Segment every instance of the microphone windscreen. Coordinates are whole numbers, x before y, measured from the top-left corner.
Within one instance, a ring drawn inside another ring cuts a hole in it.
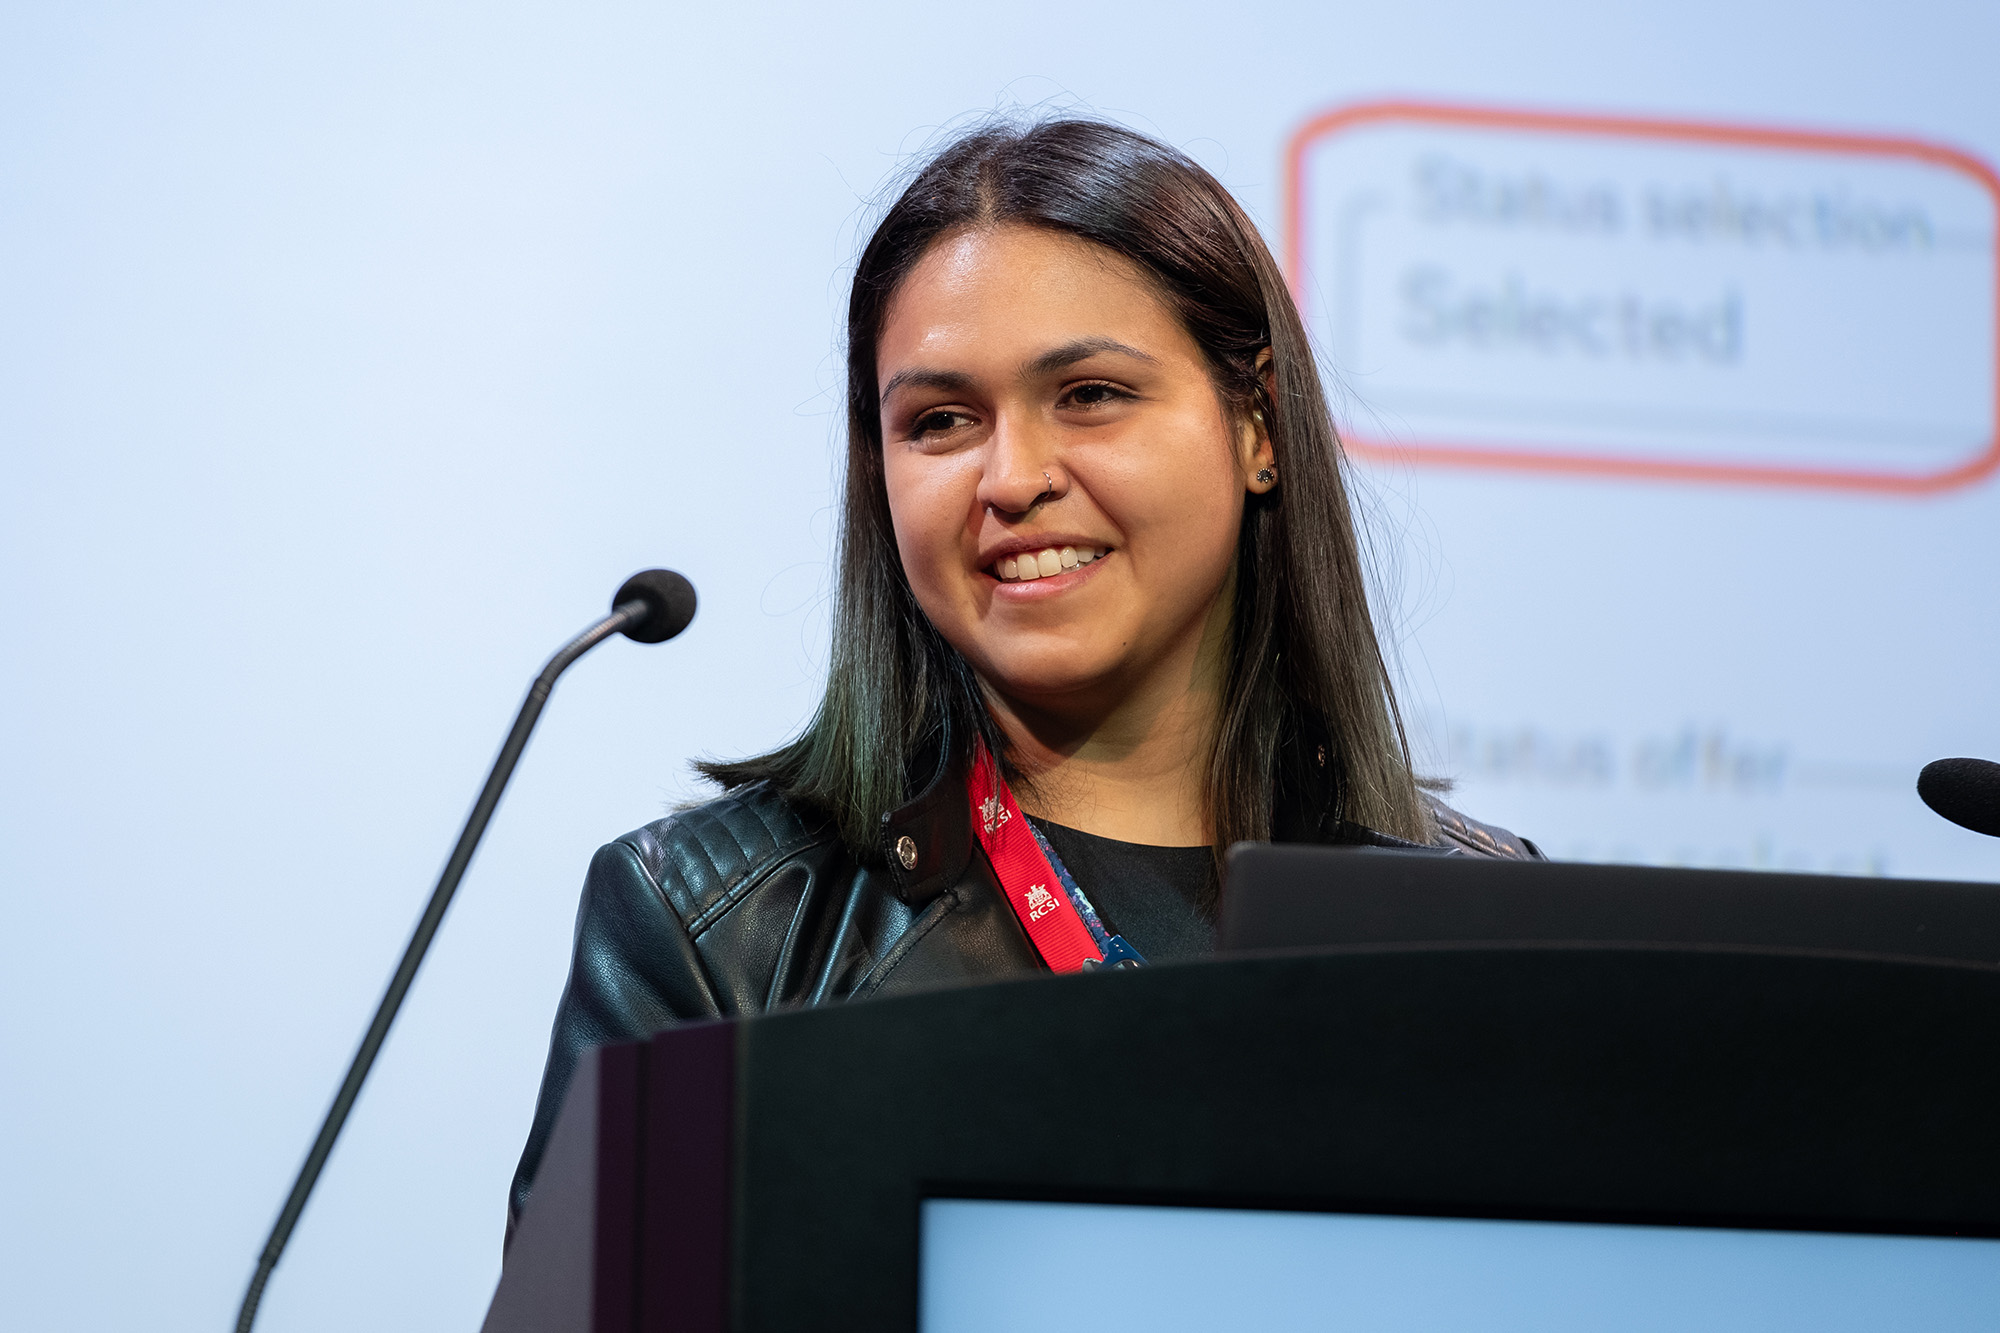
[[[1929,763],[1920,773],[1917,784],[1918,794],[1932,810],[1949,820],[1971,830],[2000,838],[2000,763],[1972,758],[1946,758]]]
[[[677,572],[663,569],[650,569],[634,574],[622,584],[612,600],[613,610],[635,599],[646,603],[649,612],[643,619],[625,627],[622,632],[630,638],[643,643],[657,643],[671,638],[682,632],[695,616],[697,602],[696,593],[690,582]]]

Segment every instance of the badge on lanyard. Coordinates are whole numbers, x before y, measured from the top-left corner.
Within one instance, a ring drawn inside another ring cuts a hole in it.
[[[999,880],[1003,894],[1047,966],[1059,973],[1107,968],[1124,969],[1143,965],[1145,959],[1119,936],[1108,933],[1088,899],[1044,837],[1023,814],[983,741],[977,741],[966,785],[975,832]]]

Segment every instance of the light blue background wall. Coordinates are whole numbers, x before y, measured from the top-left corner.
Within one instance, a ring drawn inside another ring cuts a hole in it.
[[[565,680],[265,1303],[271,1330],[470,1327],[496,1278],[504,1191],[530,1112],[582,869],[594,847],[688,793],[685,758],[767,746],[805,719],[822,659],[838,396],[837,311],[867,200],[943,124],[990,107],[1070,100],[1188,147],[1275,232],[1281,145],[1306,115],[1336,103],[1390,94],[1922,135],[2000,161],[1994,11],[1969,4],[1109,4],[664,5],[12,6],[0,18],[0,1194],[0,1321],[14,1328],[192,1329],[224,1326],[281,1195],[530,673],[635,567],[672,564],[701,588],[700,619],[673,645],[610,644]],[[1454,472],[1408,465],[1367,472],[1413,715],[1426,719],[1429,763],[1463,776],[1462,805],[1572,854],[2000,878],[2000,847],[1934,821],[1908,792],[1916,766],[1943,753],[2000,754],[1993,483],[1924,501]],[[1639,756],[1694,729],[1789,756],[1784,790],[1646,785]],[[1612,750],[1608,782],[1492,762],[1482,735]]]

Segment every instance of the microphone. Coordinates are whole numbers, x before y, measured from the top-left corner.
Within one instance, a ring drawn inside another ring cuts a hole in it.
[[[617,632],[642,643],[658,643],[681,633],[693,619],[697,601],[694,587],[678,572],[653,568],[633,575],[614,594],[611,612],[559,649],[533,682],[415,930],[267,1240],[238,1312],[237,1333],[249,1333],[265,1288],[378,1053],[558,677],[586,652]]]
[[[1920,773],[1917,783],[1918,794],[1934,812],[1967,829],[2000,838],[2000,763],[1972,758],[1947,758],[1928,763]]]
[[[644,604],[644,615],[619,627],[626,636],[641,643],[657,643],[673,638],[683,631],[694,617],[697,601],[695,590],[686,578],[671,570],[651,569],[634,574],[619,588],[613,599],[614,618],[635,601]]]

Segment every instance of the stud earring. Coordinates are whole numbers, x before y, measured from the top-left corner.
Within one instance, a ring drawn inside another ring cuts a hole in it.
[[[1261,468],[1255,475],[1258,482],[1267,485],[1275,483],[1277,476],[1275,469],[1271,467]]]

